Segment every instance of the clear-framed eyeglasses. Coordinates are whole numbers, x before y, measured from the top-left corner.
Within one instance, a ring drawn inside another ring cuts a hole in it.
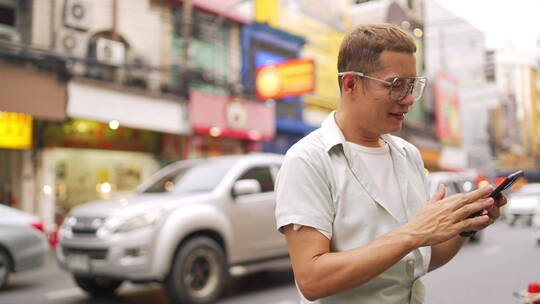
[[[339,72],[337,76],[342,76],[348,74],[353,74],[365,78],[381,82],[389,87],[389,95],[390,99],[396,102],[400,102],[404,100],[408,94],[411,94],[415,102],[422,97],[427,81],[427,77],[395,77],[390,81],[380,79],[366,75],[364,73],[353,71]]]

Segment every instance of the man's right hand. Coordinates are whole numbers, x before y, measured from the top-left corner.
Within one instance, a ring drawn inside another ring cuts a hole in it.
[[[437,192],[428,202],[420,212],[407,224],[400,228],[401,231],[411,236],[417,242],[418,247],[435,245],[446,241],[454,237],[461,232],[468,231],[476,231],[485,228],[489,223],[489,217],[485,215],[472,218],[467,218],[470,214],[490,208],[494,203],[493,199],[488,197],[493,190],[492,186],[488,185],[465,194],[456,194],[445,198],[445,186],[441,184]]]

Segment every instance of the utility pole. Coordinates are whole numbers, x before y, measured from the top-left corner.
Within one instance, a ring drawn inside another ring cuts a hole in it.
[[[119,40],[118,29],[118,25],[117,27],[118,21],[118,4],[117,0],[112,0],[112,40],[117,41]]]
[[[189,93],[191,77],[191,64],[189,52],[192,35],[193,6],[192,0],[183,0],[183,3],[181,13],[181,26],[182,48],[181,68],[182,82],[182,91],[187,101],[189,98]]]

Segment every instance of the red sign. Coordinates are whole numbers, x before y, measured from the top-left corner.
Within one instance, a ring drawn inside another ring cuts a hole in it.
[[[207,93],[199,91],[192,91],[190,95],[189,111],[191,124],[196,134],[206,134],[215,137],[223,137],[245,139],[256,141],[273,139],[275,131],[275,110],[272,104],[251,101],[239,98],[231,98]]]
[[[459,145],[460,141],[460,130],[459,85],[457,81],[444,73],[440,72],[437,77],[435,87],[436,115],[436,131],[438,139],[444,144],[449,145]]]
[[[262,100],[269,99],[277,99],[289,96],[296,96],[313,92],[314,90],[315,76],[314,61],[310,59],[293,59],[277,64],[269,65],[257,68],[256,73],[256,94],[257,98]]]

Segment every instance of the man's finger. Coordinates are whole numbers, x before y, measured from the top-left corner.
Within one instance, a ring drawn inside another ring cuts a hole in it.
[[[487,213],[490,218],[490,224],[491,224],[500,217],[500,210],[498,207],[494,206],[492,207],[487,209]]]
[[[444,199],[444,198],[446,194],[446,189],[444,184],[439,184],[439,185],[436,192],[429,201],[434,202]]]
[[[480,188],[470,192],[466,193],[464,196],[465,201],[470,202],[478,200],[478,199],[487,197],[494,189],[492,185],[487,185]]]
[[[493,199],[491,198],[488,198],[484,199],[480,199],[474,202],[467,204],[459,209],[456,214],[457,220],[460,221],[466,218],[472,214],[474,214],[483,210],[493,207],[494,203]]]
[[[507,204],[507,199],[505,195],[501,193],[497,198],[496,196],[496,205],[499,207],[501,207]]]
[[[477,231],[482,229],[489,225],[490,221],[490,219],[488,215],[481,215],[483,216],[478,216],[473,218],[469,218],[462,221],[458,224],[458,225],[460,232],[467,231]]]

